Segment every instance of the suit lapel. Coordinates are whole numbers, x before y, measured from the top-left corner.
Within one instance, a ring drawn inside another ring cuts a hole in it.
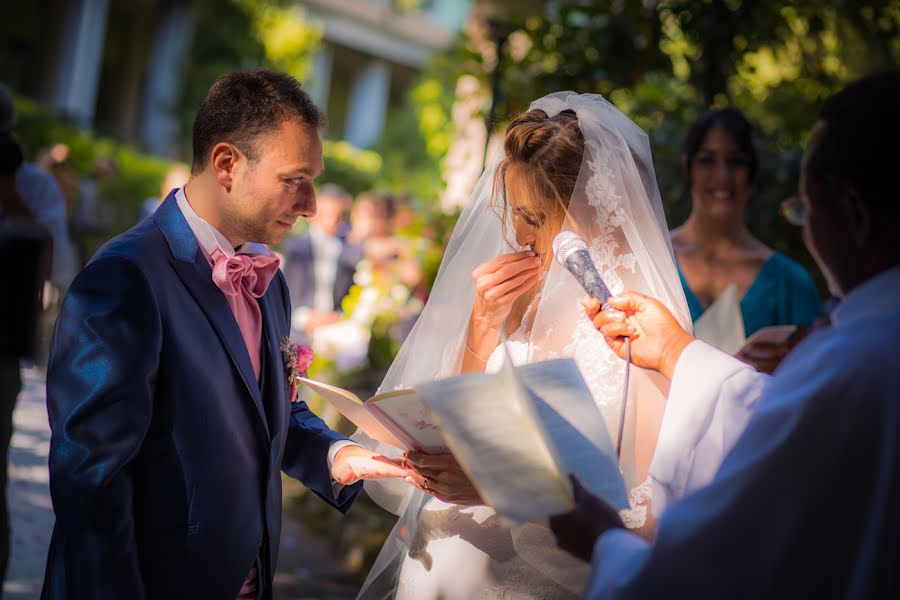
[[[269,433],[274,437],[283,427],[282,408],[287,401],[285,394],[286,377],[283,356],[280,348],[281,342],[279,335],[276,316],[279,309],[275,304],[273,297],[277,293],[273,288],[276,282],[272,285],[264,296],[259,300],[262,316],[264,332],[263,346],[262,351],[266,354],[264,364],[265,389],[267,396],[264,401],[270,404],[270,413],[272,417]]]
[[[174,194],[170,195],[157,211],[156,221],[167,239],[173,254],[172,266],[213,327],[242,379],[255,405],[267,437],[269,433],[259,385],[254,373],[247,348],[233,313],[224,295],[213,282],[211,268],[175,201]]]

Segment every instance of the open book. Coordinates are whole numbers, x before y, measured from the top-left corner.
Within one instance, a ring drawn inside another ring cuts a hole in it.
[[[402,448],[437,452],[449,448],[484,499],[509,524],[522,523],[573,509],[574,503],[568,473],[576,473],[588,488],[618,508],[627,508],[627,497],[617,458],[603,418],[573,359],[556,359],[516,367],[506,366],[498,374],[471,373],[419,385],[413,390],[404,390],[378,395],[365,402],[345,390],[312,381],[305,381],[371,438]]]
[[[331,404],[345,417],[371,438],[403,450],[423,451],[431,454],[448,452],[449,448],[430,411],[425,405],[415,389],[398,390],[379,394],[365,401],[361,400],[356,394],[338,387],[306,378],[298,379]]]

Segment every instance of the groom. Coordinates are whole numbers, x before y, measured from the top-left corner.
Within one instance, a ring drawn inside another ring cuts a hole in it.
[[[99,599],[194,598],[212,599],[271,598],[271,583],[277,559],[281,520],[281,469],[339,510],[346,511],[360,490],[359,479],[403,476],[407,473],[332,431],[301,402],[292,402],[281,344],[290,329],[289,295],[275,256],[263,244],[278,244],[298,217],[316,214],[315,179],[322,171],[321,114],[291,76],[260,69],[226,74],[213,85],[195,117],[192,135],[193,155],[192,178],[184,188],[172,191],[154,215],[104,246],[72,284],[58,320],[51,352],[47,386],[52,439],[49,460],[51,493],[56,517],[42,597]]]

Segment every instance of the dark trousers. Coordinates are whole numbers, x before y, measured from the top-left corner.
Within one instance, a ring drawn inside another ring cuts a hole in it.
[[[2,589],[10,553],[10,525],[6,491],[9,450],[13,427],[13,413],[18,395],[21,389],[21,380],[19,359],[0,355],[0,595],[2,595]]]

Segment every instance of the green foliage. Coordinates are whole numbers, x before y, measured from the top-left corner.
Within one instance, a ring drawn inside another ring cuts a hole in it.
[[[454,98],[455,82],[447,77],[448,70],[440,57],[425,68],[409,91],[403,105],[392,110],[388,118],[390,125],[376,148],[384,158],[383,167],[376,182],[377,187],[389,191],[409,195],[430,205],[436,202],[444,186],[442,179],[442,164],[454,133],[451,111]]]
[[[269,0],[234,0],[251,18],[254,37],[262,47],[266,62],[274,68],[288,73],[302,81],[307,81],[311,74],[313,57],[321,42],[322,32],[320,28],[304,19],[304,10],[294,3],[276,2]]]
[[[376,151],[359,149],[345,141],[335,141],[325,139],[323,143],[323,153],[326,169],[319,179],[321,183],[329,182],[338,184],[354,195],[373,188],[382,168],[382,158]]]
[[[192,59],[187,68],[186,85],[181,101],[182,131],[189,132],[195,113],[215,79],[227,71],[256,66],[266,66],[289,73],[304,83],[311,77],[313,57],[321,42],[322,32],[317,25],[305,19],[302,7],[286,0],[198,0],[195,4],[197,25],[191,52]],[[376,152],[356,149],[346,142],[325,140],[322,145],[326,170],[319,180],[338,184],[354,194],[373,188],[382,169],[382,157]],[[189,140],[183,140],[184,154],[188,154]]]
[[[179,111],[182,116],[182,131],[189,132],[195,113],[213,82],[223,73],[237,69],[266,66],[287,72],[305,82],[310,75],[313,56],[321,41],[321,32],[317,26],[305,20],[301,8],[285,0],[194,0],[196,25],[190,53],[191,58],[185,70],[185,85],[181,98]],[[184,140],[185,155],[189,146],[189,140]]]
[[[640,125],[650,136],[657,176],[670,225],[676,226],[687,216],[689,201],[681,164],[681,148],[688,129],[697,116],[711,106],[734,105],[756,123],[762,167],[757,187],[746,214],[749,226],[765,242],[811,264],[797,231],[788,227],[778,215],[778,202],[796,193],[801,146],[824,99],[850,81],[876,69],[900,64],[900,1],[842,0],[825,4],[814,0],[754,2],[747,0],[666,0],[641,2],[558,0],[545,16],[510,16],[490,31],[489,40],[461,38],[459,44],[440,60],[457,68],[443,71],[443,80],[454,79],[462,73],[474,74],[489,90],[495,67],[493,47],[497,39],[504,39],[494,117],[501,121],[524,109],[534,99],[557,90],[601,93]]]
[[[70,147],[69,163],[80,175],[88,175],[95,161],[100,158],[112,158],[116,163],[118,171],[116,177],[103,187],[102,194],[113,209],[114,222],[105,237],[110,237],[126,229],[135,223],[140,206],[148,197],[158,197],[161,184],[169,165],[167,161],[141,153],[132,147],[107,138],[97,137],[93,133],[78,129],[59,116],[29,100],[17,98],[17,109],[18,117],[17,134],[25,147],[30,160],[36,159],[37,153],[55,143],[64,143]]]

